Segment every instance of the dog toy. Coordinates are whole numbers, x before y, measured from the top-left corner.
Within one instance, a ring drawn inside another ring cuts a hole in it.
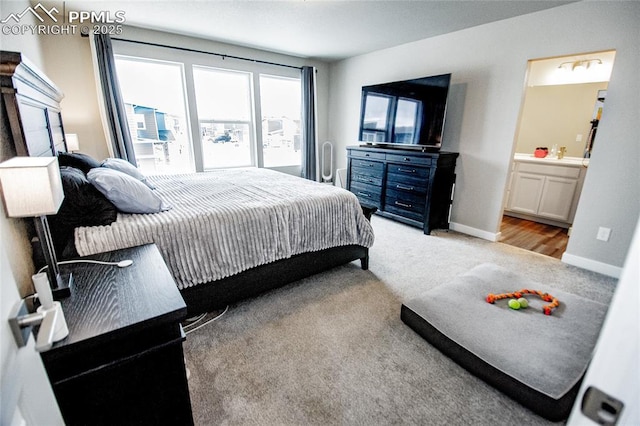
[[[560,303],[558,299],[547,293],[535,290],[522,289],[518,291],[509,293],[494,294],[490,294],[486,297],[486,301],[491,304],[494,304],[496,300],[507,299],[514,299],[509,301],[509,308],[516,309],[525,308],[528,306],[528,302],[524,296],[527,295],[536,295],[549,304],[543,306],[542,310],[545,315],[551,315],[554,309],[558,307]]]

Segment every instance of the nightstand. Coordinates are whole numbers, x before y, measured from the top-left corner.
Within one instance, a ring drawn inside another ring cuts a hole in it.
[[[131,424],[161,424],[188,425],[193,423],[182,345],[185,336],[180,324],[187,312],[185,303],[156,246],[151,244],[80,258],[111,262],[132,259],[134,264],[125,268],[109,265],[81,263],[61,265],[61,269],[73,271],[74,281],[71,296],[61,301],[70,335],[41,355],[66,424],[116,425]]]

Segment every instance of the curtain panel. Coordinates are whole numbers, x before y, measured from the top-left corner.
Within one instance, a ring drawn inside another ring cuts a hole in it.
[[[316,90],[315,67],[307,66],[303,66],[301,70],[302,100],[302,149],[302,164],[301,171],[302,177],[311,180],[317,180],[317,157],[316,112]]]
[[[117,76],[111,38],[106,34],[92,34],[91,43],[94,59],[94,67],[96,72],[98,91],[102,99],[101,112],[111,156],[126,160],[135,166],[137,165],[133,145],[128,127],[126,112]]]

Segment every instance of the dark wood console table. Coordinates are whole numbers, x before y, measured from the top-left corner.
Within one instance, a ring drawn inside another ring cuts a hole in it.
[[[61,269],[74,272],[74,282],[71,297],[61,300],[70,335],[41,355],[66,424],[117,425],[131,424],[142,425],[172,424],[179,425],[193,424],[182,344],[185,338],[180,322],[186,315],[186,306],[156,246],[152,244],[81,258],[112,262],[131,258],[133,265],[123,268],[117,266],[81,263],[61,265]]]
[[[358,197],[362,206],[376,208],[377,214],[415,226],[422,227],[425,234],[430,234],[432,229],[449,229],[449,216],[455,182],[455,167],[458,153],[446,152],[424,152],[413,150],[392,149],[369,146],[347,146],[348,155],[347,188]]]

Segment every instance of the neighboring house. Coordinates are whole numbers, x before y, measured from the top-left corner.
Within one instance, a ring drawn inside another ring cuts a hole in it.
[[[170,115],[151,107],[144,106],[125,103],[125,107],[129,129],[133,140],[136,157],[139,167],[148,170],[153,170],[156,162],[167,163],[170,161],[170,153],[168,144],[176,139],[173,132],[177,129],[168,128],[167,121],[177,126],[178,120]]]

